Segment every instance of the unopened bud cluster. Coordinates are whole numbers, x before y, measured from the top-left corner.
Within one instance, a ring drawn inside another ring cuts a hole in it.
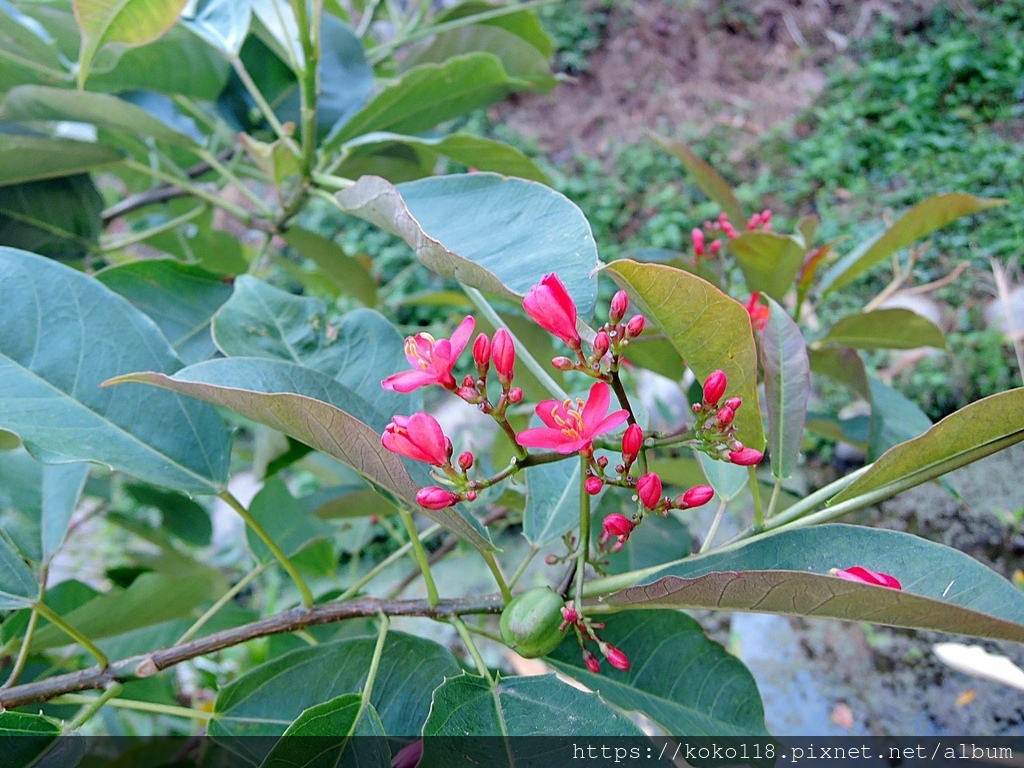
[[[728,240],[734,239],[740,235],[736,228],[729,218],[727,214],[723,212],[714,220],[705,221],[701,227],[694,228],[691,232],[691,238],[695,262],[702,257],[712,257],[719,253],[723,245],[722,235]],[[747,231],[757,231],[770,232],[772,227],[771,221],[773,213],[768,208],[761,212],[753,214],[747,222],[746,227]]]
[[[584,349],[582,339],[576,336],[575,345],[569,344],[576,353],[576,360],[566,356],[558,356],[551,360],[553,367],[561,371],[580,371],[596,378],[603,378],[603,367],[606,360],[612,368],[617,368],[619,356],[630,340],[637,338],[642,334],[646,326],[646,320],[643,315],[636,314],[624,322],[629,306],[629,299],[625,291],[620,290],[612,298],[609,309],[609,320],[596,333],[591,344],[589,353]],[[562,329],[562,333],[555,334],[563,338],[567,335],[567,329]]]
[[[693,405],[692,409],[695,415],[694,432],[697,448],[714,458],[745,466],[752,466],[760,463],[763,457],[761,452],[755,449],[745,447],[735,436],[736,428],[734,421],[736,413],[743,403],[740,397],[732,397],[722,400],[728,387],[728,378],[722,370],[714,370],[704,381],[702,401]]]
[[[589,672],[597,675],[600,671],[600,658],[587,648],[587,641],[591,641],[597,644],[600,654],[605,657],[611,666],[621,671],[628,671],[630,667],[630,660],[624,652],[609,643],[602,641],[597,634],[597,629],[603,629],[605,625],[591,620],[584,616],[582,612],[577,609],[574,602],[569,600],[562,609],[563,622],[559,630],[564,631],[572,627],[577,636],[581,649],[585,666]]]

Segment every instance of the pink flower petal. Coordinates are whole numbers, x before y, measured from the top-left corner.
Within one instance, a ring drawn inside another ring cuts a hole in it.
[[[466,316],[453,333],[450,339],[451,353],[451,359],[453,361],[459,357],[466,347],[475,327],[475,319],[471,316]]]
[[[610,402],[610,388],[607,383],[599,381],[594,384],[591,389],[582,413],[585,432],[592,437],[594,433],[592,432],[606,415]]]
[[[389,376],[382,381],[382,388],[401,393],[409,393],[420,387],[437,383],[437,374],[432,371],[426,371],[418,370],[403,371]]]

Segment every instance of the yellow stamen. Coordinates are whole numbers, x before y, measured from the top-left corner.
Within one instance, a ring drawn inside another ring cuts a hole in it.
[[[574,403],[572,399],[568,399],[561,403],[556,403],[553,407],[551,413],[552,419],[567,438],[579,439],[583,436],[584,426],[582,412],[584,401],[578,397]]]

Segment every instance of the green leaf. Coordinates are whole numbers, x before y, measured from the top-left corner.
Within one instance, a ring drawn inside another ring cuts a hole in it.
[[[366,309],[348,312],[336,326],[330,323],[326,306],[320,299],[299,297],[277,289],[262,281],[244,275],[235,280],[233,297],[219,310],[213,321],[213,337],[223,353],[231,357],[263,357],[288,361],[325,373],[358,395],[369,408],[353,406],[352,415],[381,432],[394,414],[420,409],[421,396],[392,392],[383,388],[380,382],[389,375],[409,366],[404,350],[404,341],[392,325],[379,313]]]
[[[540,465],[530,468],[526,473],[526,507],[523,514],[523,534],[532,545],[540,546],[558,538],[579,525],[580,461],[568,460],[562,462]]]
[[[871,396],[865,366],[856,350],[846,347],[821,347],[810,349],[808,353],[812,372],[818,375],[826,376],[846,386],[851,392],[865,400],[870,400]]]
[[[931,421],[919,407],[897,390],[881,382],[869,374],[868,379],[871,398],[871,415],[868,460],[873,461],[891,447],[920,435],[931,427]]]
[[[30,570],[18,554],[12,550],[4,538],[0,536],[0,610],[10,610],[27,606],[35,602],[39,591],[39,587]]]
[[[941,329],[928,319],[908,309],[880,309],[871,311],[855,313],[845,316],[837,322],[819,344],[831,343],[861,349],[910,349],[927,346],[945,349],[946,343]]]
[[[111,145],[65,139],[54,139],[41,136],[8,133],[0,132],[0,186],[58,177],[71,176],[113,164],[121,160],[124,153]]]
[[[46,29],[35,19],[21,11],[9,2],[2,2],[0,6],[0,44],[8,54],[26,61],[42,65],[58,72],[66,71],[67,63],[55,41]],[[4,65],[16,71],[17,64],[9,59]]]
[[[696,456],[707,481],[714,489],[717,495],[728,502],[733,500],[747,487],[749,480],[749,471],[744,467],[725,461],[714,459],[701,452],[696,452]]]
[[[213,228],[213,211],[206,211],[175,229],[161,232],[146,239],[147,244],[186,262],[198,262],[201,267],[219,275],[233,276],[245,273],[249,266],[238,238],[226,232]],[[164,215],[151,216],[143,222],[147,226],[163,224],[171,217]],[[171,202],[171,210],[177,213]],[[181,210],[182,215],[187,210]]]
[[[534,182],[481,173],[437,177],[395,186],[377,177],[363,177],[356,185],[336,195],[342,209],[401,237],[416,251],[418,259],[434,272],[517,302],[546,274],[556,270],[583,316],[591,315],[596,301],[596,282],[590,275],[598,265],[597,248],[584,214],[563,195]]]
[[[210,332],[211,318],[232,294],[232,288],[218,276],[197,266],[184,264],[168,259],[151,259],[127,263],[102,270],[94,275],[98,281],[125,298],[155,322],[183,362],[193,364],[209,358],[216,350]]]
[[[249,29],[251,14],[251,8],[249,0],[198,0],[191,4],[187,3],[180,19],[181,24],[204,39],[213,47],[227,55],[238,56]]]
[[[667,152],[679,160],[692,177],[694,182],[702,192],[719,205],[735,225],[745,224],[746,217],[729,184],[708,164],[702,160],[685,145],[652,133],[651,137]]]
[[[531,85],[514,79],[506,70],[499,58],[490,53],[472,53],[450,59],[442,64],[426,64],[409,70],[391,85],[384,88],[365,105],[331,133],[324,142],[322,149],[328,155],[336,153],[344,143],[358,136],[377,131],[413,134],[425,131],[441,123],[503,99],[513,91]]]
[[[0,121],[20,122],[43,121],[68,121],[92,124],[119,134],[125,134],[135,137],[147,137],[176,146],[195,147],[195,142],[187,135],[178,131],[140,107],[113,95],[33,85],[26,85],[9,90],[0,108]]]
[[[374,72],[366,57],[362,42],[350,27],[330,14],[323,14],[322,20],[320,60],[318,69],[319,85],[317,123],[320,136],[326,136],[334,127],[342,125],[365,105],[375,85]],[[296,109],[298,106],[298,96],[296,91]]]
[[[602,640],[623,651],[631,661],[631,669],[625,672],[606,667],[597,675],[588,672],[575,643],[565,643],[548,659],[556,669],[573,677],[617,706],[629,711],[640,711],[655,721],[662,730],[675,736],[766,736],[763,707],[755,681],[749,670],[718,643],[709,639],[700,624],[683,613],[660,610],[617,614],[601,618],[607,625],[600,633]]]
[[[932,479],[1024,440],[1024,389],[1018,388],[982,399],[946,417],[918,437],[892,448],[879,458],[866,473],[827,503],[831,505],[865,494],[878,494],[880,498],[885,498]]]
[[[368,409],[364,401],[347,388],[321,372],[283,361],[248,358],[234,358],[209,361],[185,368],[173,377],[153,372],[134,373],[111,380],[110,384],[141,382],[187,394],[228,409],[293,437],[347,464],[376,486],[437,522],[481,551],[489,551],[491,546],[477,523],[465,517],[453,508],[438,511],[420,510],[415,501],[416,487],[400,457],[382,447],[379,434],[350,413],[348,409]]]
[[[551,750],[550,744],[533,744],[531,752],[518,752],[531,749],[526,740],[519,747],[509,742],[507,759],[496,763],[493,745],[480,738],[475,745],[464,738],[453,742],[452,736],[572,736],[599,735],[613,737],[643,737],[643,732],[624,715],[611,707],[596,694],[582,691],[560,680],[553,674],[539,676],[502,678],[493,683],[483,678],[464,674],[445,681],[434,693],[429,717],[424,727],[424,753],[420,768],[460,765],[535,765],[536,758]],[[460,751],[461,760],[456,760],[453,747]],[[564,754],[558,763],[564,765]],[[578,646],[572,651],[579,656]]]
[[[149,485],[137,484],[126,484],[125,490],[139,505],[156,508],[161,514],[163,526],[167,531],[184,542],[196,546],[205,546],[210,544],[213,531],[210,515],[205,508],[187,496],[171,491],[166,491]]]
[[[30,768],[48,751],[53,743],[63,732],[62,723],[39,714],[13,711],[0,712],[0,752],[4,757],[4,763],[7,768]]]
[[[961,193],[947,193],[930,197],[914,206],[904,214],[891,226],[873,238],[866,241],[835,263],[823,277],[819,287],[824,297],[847,285],[892,254],[959,218],[1005,204],[1005,200],[980,198]]]
[[[701,278],[672,267],[653,264],[642,264],[628,260],[617,260],[604,268],[621,287],[627,290],[645,316],[659,327],[701,381],[716,369],[724,370],[729,380],[728,396],[742,396],[743,406],[737,413],[735,423],[738,427],[738,438],[746,446],[760,450],[765,444],[757,393],[757,356],[748,312],[743,306]]]
[[[293,556],[314,541],[330,538],[332,532],[330,527],[313,515],[304,514],[300,503],[290,494],[281,477],[269,478],[250,504],[249,512],[287,557]],[[275,557],[266,546],[252,530],[247,528],[246,537],[250,550],[259,562],[269,564],[275,563]]]
[[[47,562],[64,541],[70,520],[88,473],[88,466],[84,463],[46,465],[35,460],[23,449],[0,452],[0,522],[4,531],[27,559],[39,563]]]
[[[888,530],[833,524],[786,531],[762,537],[729,551],[688,558],[644,577],[640,583],[604,597],[605,602],[620,607],[712,608],[859,621],[1024,642],[1024,594],[988,568],[959,551],[907,534]],[[891,574],[902,582],[902,591],[842,580],[829,574],[830,569],[856,566]]]
[[[231,436],[214,408],[139,387],[100,389],[101,382],[122,372],[143,369],[173,372],[181,363],[151,320],[93,278],[35,254],[0,247],[0,359],[0,376],[6,383],[0,395],[0,427],[16,433],[35,457],[49,464],[93,460],[153,483],[193,493],[214,493],[226,483]]]
[[[479,0],[469,0],[443,10],[434,17],[434,23],[439,24],[500,10],[507,11],[500,15],[474,20],[474,24],[497,27],[513,34],[527,42],[541,53],[545,59],[549,59],[555,51],[554,42],[545,29],[533,8],[524,8],[517,10],[506,5],[492,3]]]
[[[362,637],[292,651],[255,668],[220,689],[208,731],[211,736],[220,737],[280,735],[304,710],[347,693],[357,693],[363,689],[376,642],[376,637]],[[431,692],[447,678],[460,675],[461,669],[448,650],[432,641],[400,633],[388,633],[379,667],[381,671],[374,684],[371,702],[379,715],[385,732],[390,736],[419,736],[431,705]],[[237,745],[248,740],[237,740]]]
[[[137,577],[127,589],[115,589],[94,598],[81,607],[64,614],[62,618],[92,640],[120,635],[141,628],[188,616],[196,607],[216,596],[221,587],[219,575],[211,569],[196,565],[189,570],[174,572],[146,572]],[[41,624],[32,642],[32,650],[37,651],[64,646],[74,642],[61,630],[50,624]]]
[[[259,768],[336,768],[340,765],[367,765],[388,768],[391,762],[391,755],[382,725],[373,707],[364,703],[360,694],[344,694],[328,701],[308,708],[291,724],[261,764]],[[352,736],[377,738],[358,738],[353,741]]]
[[[81,35],[81,46],[78,65],[78,89],[83,89],[94,58],[100,49],[107,44],[118,43],[133,46],[151,42],[165,33],[176,21],[187,0],[75,0],[74,9]]]
[[[498,141],[461,133],[450,134],[442,137],[429,138],[385,132],[374,132],[354,139],[344,145],[343,151],[356,154],[356,160],[366,151],[377,152],[397,145],[409,147],[427,156],[427,161],[420,163],[430,168],[438,157],[446,157],[456,162],[479,171],[488,171],[550,184],[550,179],[533,160],[518,150]],[[344,162],[337,170],[338,175],[349,176]]]
[[[283,235],[285,242],[302,256],[309,259],[344,293],[354,298],[369,308],[378,304],[377,285],[367,267],[357,258],[349,256],[341,246],[326,237],[298,227],[291,227]]]
[[[761,337],[759,352],[764,375],[765,397],[768,414],[769,432],[768,441],[772,472],[781,481],[791,475],[798,461],[802,445],[808,404],[811,392],[810,364],[807,349],[801,331],[782,306],[769,298],[770,313]]]
[[[743,232],[737,237],[728,241],[728,245],[743,273],[749,291],[761,291],[778,301],[782,301],[787,292],[794,287],[794,282],[804,260],[806,248],[796,237],[781,235],[769,232]]]
[[[99,240],[103,200],[89,176],[84,174],[9,185],[0,187],[0,243],[61,260],[69,261],[81,258],[94,250]]]
[[[649,515],[631,534],[621,550],[614,555],[604,567],[606,573],[610,575],[657,566],[674,560],[690,551],[692,538],[689,529],[676,517],[671,515],[664,518],[659,515]],[[594,524],[592,528],[593,538],[596,542],[601,533],[600,526]]]

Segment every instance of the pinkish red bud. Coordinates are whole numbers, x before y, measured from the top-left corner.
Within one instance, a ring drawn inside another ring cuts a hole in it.
[[[737,237],[737,233],[732,223],[726,220],[727,221],[722,222],[722,230],[726,236],[730,239]]]
[[[590,477],[585,480],[584,485],[586,492],[591,495],[597,495],[601,491],[603,483],[601,479],[597,477]]]
[[[470,375],[466,375],[462,382],[462,388],[471,388],[475,387],[475,379]]]
[[[695,228],[691,231],[691,235],[694,251],[697,257],[704,255],[705,249],[705,237],[703,231],[699,228]]]
[[[616,292],[611,301],[609,314],[610,320],[614,325],[620,322],[628,308],[629,302],[627,293],[622,289]]]
[[[482,376],[488,369],[491,353],[491,343],[489,338],[486,334],[482,333],[477,336],[474,343],[473,350],[473,357],[477,368]]]
[[[722,405],[729,408],[734,412],[738,410],[742,404],[742,399],[739,397],[733,397],[726,400]]]
[[[476,500],[477,496],[477,492],[474,490],[466,491],[464,495],[466,500],[471,502]]]
[[[706,485],[701,485],[688,489],[680,498],[685,506],[690,508],[704,505],[712,499],[714,495],[714,489]]]
[[[615,647],[608,644],[602,644],[601,651],[611,665],[617,669],[627,672],[630,668],[630,662],[625,653]]]
[[[626,328],[626,338],[635,338],[641,335],[645,327],[646,321],[643,315],[636,315],[628,321]]]
[[[632,531],[634,527],[633,523],[623,515],[619,513],[613,513],[606,517],[603,522],[603,531],[610,537],[628,536]]]
[[[721,249],[722,245],[722,241],[719,239],[715,239],[711,244],[709,248],[710,254],[714,255],[718,253]]]
[[[832,569],[831,573],[836,576],[845,580],[890,588],[890,589],[901,590],[902,586],[899,580],[894,576],[884,573],[870,570],[860,566],[854,566],[844,570]]]
[[[473,453],[469,451],[465,451],[460,454],[458,458],[458,463],[461,469],[465,471],[470,469],[474,463],[474,457]]]
[[[545,557],[545,563],[550,566],[556,564],[560,561],[558,557],[552,554]]]
[[[597,459],[597,464],[601,469],[605,469],[609,463],[609,459],[605,456],[599,456]]]
[[[441,426],[433,417],[421,411],[410,416],[395,415],[386,427],[381,440],[383,447],[392,452],[439,467],[447,464],[451,454],[451,442],[443,433]]]
[[[642,449],[643,443],[643,432],[640,426],[634,423],[628,426],[623,436],[622,445],[622,451],[624,462],[629,465],[636,459]]]
[[[574,603],[571,601],[562,608],[562,617],[565,622],[571,625],[576,623],[579,618],[579,614],[575,607]]]
[[[510,334],[503,328],[499,328],[494,335],[492,347],[493,351],[493,361],[501,383],[506,386],[512,381],[514,373],[515,355],[515,348]]]
[[[420,739],[407,745],[397,752],[392,759],[390,764],[391,768],[415,768],[421,762],[423,751],[423,740]]]
[[[457,396],[468,402],[475,402],[480,396],[475,387],[476,386],[462,386],[456,392]]]
[[[597,656],[588,650],[584,650],[583,656],[587,670],[595,675],[600,672],[600,661]]]
[[[552,359],[551,363],[555,369],[562,371],[568,371],[574,368],[573,362],[568,357],[560,356]]]
[[[766,208],[761,214],[762,223],[766,223],[770,221],[773,215],[771,210]]]
[[[607,353],[610,347],[610,338],[607,332],[601,330],[596,335],[593,344],[594,354],[595,358],[600,359]]]
[[[760,463],[763,458],[763,453],[754,449],[747,447],[743,447],[742,449],[729,452],[729,458],[732,463],[743,466],[754,466]]]
[[[637,482],[637,492],[641,502],[647,508],[653,510],[658,506],[662,499],[662,482],[660,478],[656,473],[649,472],[639,478]]]
[[[543,328],[561,339],[573,349],[580,349],[580,337],[576,329],[577,309],[573,300],[569,295],[563,283],[556,274],[552,273],[543,277],[540,283],[529,290],[523,301],[524,311]]]
[[[703,390],[703,399],[705,404],[717,404],[726,391],[728,384],[727,375],[721,370],[716,370],[709,374],[704,383]]]
[[[716,414],[716,421],[720,426],[725,427],[732,423],[735,416],[735,412],[727,406],[723,406]]]
[[[416,498],[417,502],[426,509],[435,510],[445,509],[459,501],[461,497],[457,494],[446,489],[435,486],[431,486],[420,489],[417,493]]]
[[[518,387],[514,387],[510,389],[507,397],[509,402],[514,405],[519,403],[523,400],[524,394],[522,389]]]

